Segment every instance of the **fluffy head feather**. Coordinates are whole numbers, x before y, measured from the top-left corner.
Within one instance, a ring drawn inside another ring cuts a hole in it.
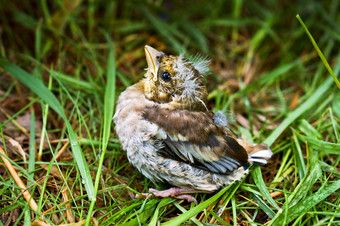
[[[204,77],[209,70],[208,65],[209,61],[207,59],[199,57],[194,57],[192,61],[190,61],[181,55],[177,56],[165,55],[157,54],[157,58],[154,58],[156,63],[149,64],[150,68],[156,66],[155,70],[151,70],[149,68],[145,76],[145,90],[144,88],[145,96],[149,99],[161,103],[167,104],[170,108],[194,110],[201,110],[206,108],[205,103],[207,96],[206,86],[205,84]],[[157,71],[157,77],[151,72],[153,71]]]

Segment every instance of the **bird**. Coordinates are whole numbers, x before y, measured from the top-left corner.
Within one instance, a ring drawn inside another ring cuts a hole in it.
[[[145,176],[153,182],[164,182],[170,184],[171,188],[164,190],[158,190],[150,188],[148,193],[141,193],[136,197],[171,197],[197,203],[196,199],[191,195],[197,193],[212,193],[225,186],[241,180],[248,172],[251,164],[265,165],[272,156],[272,150],[265,144],[253,144],[239,138],[235,134],[229,127],[229,120],[222,111],[213,112],[207,108],[207,99],[208,95],[205,78],[209,72],[209,60],[201,57],[195,57],[191,60],[185,58],[183,54],[176,56],[168,55],[150,46],[146,45],[144,49],[146,57],[147,67],[144,78],[121,93],[116,103],[116,108],[113,120],[115,124],[115,130],[121,143],[122,149],[126,151],[129,162]]]

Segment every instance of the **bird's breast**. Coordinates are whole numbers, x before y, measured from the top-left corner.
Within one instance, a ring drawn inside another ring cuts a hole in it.
[[[143,111],[146,107],[151,107],[155,105],[155,103],[146,99],[143,93],[140,82],[134,85],[129,87],[119,96],[116,106],[116,110],[115,114],[113,118],[115,125],[115,129],[124,150],[128,151],[128,155],[132,155],[142,146],[144,142],[150,141],[157,133],[158,129],[157,125],[146,120],[142,117]]]

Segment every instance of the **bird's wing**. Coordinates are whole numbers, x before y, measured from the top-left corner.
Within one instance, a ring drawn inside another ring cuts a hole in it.
[[[164,148],[159,151],[162,155],[171,158],[191,164],[214,173],[227,174],[233,171],[240,166],[247,164],[248,156],[245,150],[236,140],[233,134],[230,133],[229,130],[223,127],[216,126],[212,118],[208,113],[202,112],[194,112],[186,110],[168,110],[155,105],[155,107],[144,108],[143,117],[147,120],[158,125],[160,129],[157,135],[158,139],[162,140],[164,144]]]

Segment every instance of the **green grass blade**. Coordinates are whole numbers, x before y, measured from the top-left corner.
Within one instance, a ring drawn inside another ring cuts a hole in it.
[[[58,100],[52,92],[39,80],[35,78],[30,74],[21,68],[2,59],[0,59],[0,66],[10,73],[22,83],[42,99],[57,113],[62,117],[65,122],[68,132],[71,146],[73,153],[75,159],[74,160],[77,164],[78,168],[80,172],[87,192],[90,200],[95,199],[94,192],[94,188],[88,165],[86,161],[80,146],[77,140],[77,137],[69,121],[66,116],[62,107]]]
[[[318,191],[314,193],[295,205],[289,208],[289,209],[286,220],[288,221],[284,222],[287,224],[296,218],[307,213],[310,209],[339,189],[340,189],[340,180],[337,181],[331,184],[324,186],[321,187]],[[275,225],[282,225],[284,216],[282,213],[276,220],[274,224]]]
[[[291,193],[289,197],[287,202],[289,207],[292,206],[296,205],[301,200],[304,198],[316,182],[319,177],[320,179],[321,173],[320,165],[317,162],[317,156],[316,154],[312,154],[310,161],[310,167],[309,165],[308,171],[304,177],[300,179],[301,181],[295,188],[292,194]]]
[[[236,226],[237,226],[237,216],[236,207],[237,209],[236,202],[234,195],[231,199],[232,209],[232,213],[233,225]]]
[[[116,72],[117,74],[117,76],[122,83],[123,83],[124,87],[128,87],[132,84],[131,83],[125,76],[122,72],[118,71]]]
[[[1,214],[12,211],[13,210],[17,208],[22,204],[18,202],[14,202],[14,203],[5,207],[2,207],[0,210],[0,214]]]
[[[147,225],[150,226],[156,226],[157,224],[159,212],[161,208],[170,204],[171,203],[175,202],[176,200],[172,198],[166,198],[162,199],[155,210],[152,218],[149,224]]]
[[[329,108],[329,112],[333,128],[335,137],[336,137],[336,140],[339,141],[340,141],[340,134],[339,136],[340,128],[338,131],[337,126],[339,123],[340,122],[336,121],[333,115],[333,112],[331,108]],[[340,95],[339,97],[338,101],[340,99]],[[337,142],[339,143],[340,143],[340,142]]]
[[[340,92],[337,93],[332,105],[332,109],[338,118],[340,118],[340,101],[335,101],[340,99]]]
[[[306,101],[288,115],[288,117],[284,119],[278,127],[262,142],[271,146],[275,141],[289,125],[293,122],[304,113],[312,107],[317,104],[318,101],[324,96],[331,86],[332,84],[332,78],[328,78]]]
[[[35,64],[49,72],[52,76],[59,80],[64,82],[69,87],[75,88],[76,89],[80,89],[87,92],[92,92],[94,91],[96,87],[94,85],[87,81],[82,80],[60,72],[55,70],[51,69],[43,64],[38,60],[30,56],[26,55],[23,56],[34,62]]]
[[[299,176],[300,178],[304,178],[305,175],[307,170],[306,165],[301,147],[295,134],[293,134],[293,140],[292,138],[295,147],[293,149],[293,154],[295,158],[295,165],[298,170]]]
[[[275,214],[273,210],[266,204],[264,200],[255,194],[253,194],[254,199],[256,202],[261,208],[270,218],[274,218]]]
[[[301,135],[299,135],[297,136],[303,140],[307,140],[310,146],[311,147],[315,148],[318,152],[318,150],[332,154],[340,155],[340,144],[332,143],[320,140],[310,137],[305,137]]]
[[[90,82],[84,81],[73,77],[69,75],[64,74],[54,70],[48,69],[48,70],[52,75],[53,76],[59,79],[69,86],[74,88],[77,89],[83,90],[87,92],[93,92],[95,88]]]
[[[179,225],[205,209],[217,200],[230,189],[231,190],[236,191],[236,189],[242,184],[240,183],[234,184],[236,183],[234,183],[224,188],[219,192],[218,193],[202,203],[177,217],[165,223],[161,224],[163,226]]]
[[[9,72],[16,78],[24,85],[31,89],[32,91],[40,97],[47,103],[62,117],[66,117],[62,107],[57,99],[52,92],[50,92],[46,86],[39,80],[35,78],[30,74],[19,67],[2,59],[0,59],[0,66],[4,68],[5,70]]]
[[[147,200],[148,203],[146,203],[145,207],[142,212],[139,212],[135,211],[132,217],[130,214],[129,218],[135,217],[131,220],[130,219],[124,220],[126,221],[123,223],[118,225],[123,226],[127,226],[142,225],[151,217],[154,212],[159,201],[160,200],[154,199],[152,200]],[[127,220],[128,220],[130,221],[126,222]]]
[[[300,124],[298,128],[304,133],[309,136],[314,137],[321,139],[322,139],[322,135],[307,121],[308,120],[303,119],[302,119]]]
[[[111,132],[112,119],[115,105],[116,82],[116,69],[115,65],[114,48],[111,42],[110,44],[110,50],[108,62],[107,80],[106,89],[105,87],[104,112],[103,133],[103,150],[105,151],[107,147]],[[109,40],[108,36],[107,37]]]
[[[153,14],[153,13],[146,8],[145,7],[141,7],[140,9],[153,26],[160,34],[161,35],[166,38],[177,51],[183,51],[182,46],[176,39],[172,34],[170,30],[172,30],[171,29],[168,24],[164,22],[154,15]]]
[[[260,167],[259,166],[255,166],[253,172],[252,170],[252,175],[254,179],[254,181],[262,195],[266,198],[269,203],[278,210],[281,208],[276,204],[276,203],[269,193],[265,184],[263,180],[263,178]]]
[[[224,104],[222,111],[226,111],[231,102],[238,97],[242,97],[245,93],[250,93],[254,91],[259,89],[259,87],[262,87],[269,84],[273,82],[281,76],[282,76],[287,73],[298,65],[299,61],[295,61],[295,62],[288,64],[283,65],[264,75],[259,78],[258,78],[253,82],[247,86],[243,88],[229,97],[227,102],[228,103]]]
[[[29,152],[29,160],[28,167],[28,171],[30,174],[31,178],[34,178],[35,160],[35,115],[33,111],[31,114],[30,135]],[[33,183],[31,181],[27,184],[28,186]]]
[[[24,211],[25,211],[24,214],[25,212],[24,217],[24,225],[31,225],[31,221],[32,222],[30,214],[31,214],[30,211],[29,207],[28,209],[27,207]]]
[[[108,144],[109,139],[111,132],[111,127],[113,114],[115,103],[116,76],[116,72],[114,52],[114,48],[112,44],[108,35],[106,35],[110,48],[108,63],[107,80],[106,89],[105,87],[104,106],[103,128],[102,143],[103,141],[102,148],[102,152],[101,154],[95,181],[95,194],[97,193],[100,179],[101,175],[104,158]],[[92,200],[87,218],[87,224],[89,223],[92,215],[92,211],[94,207],[95,201],[96,200]]]
[[[337,78],[335,74],[328,63],[323,54],[319,48],[313,37],[310,33],[308,29],[305,25],[303,21],[302,20],[298,14],[297,16],[296,16],[299,21],[303,27],[304,29],[311,41],[319,56],[327,69],[333,78],[335,82],[339,89],[340,89],[340,83]]]
[[[197,44],[197,48],[199,48],[202,52],[204,54],[209,54],[207,42],[205,36],[201,33],[202,32],[193,25],[195,24],[190,23],[187,21],[180,21],[181,25],[186,31],[186,33],[190,34],[192,37],[191,41],[192,40],[195,40]]]

